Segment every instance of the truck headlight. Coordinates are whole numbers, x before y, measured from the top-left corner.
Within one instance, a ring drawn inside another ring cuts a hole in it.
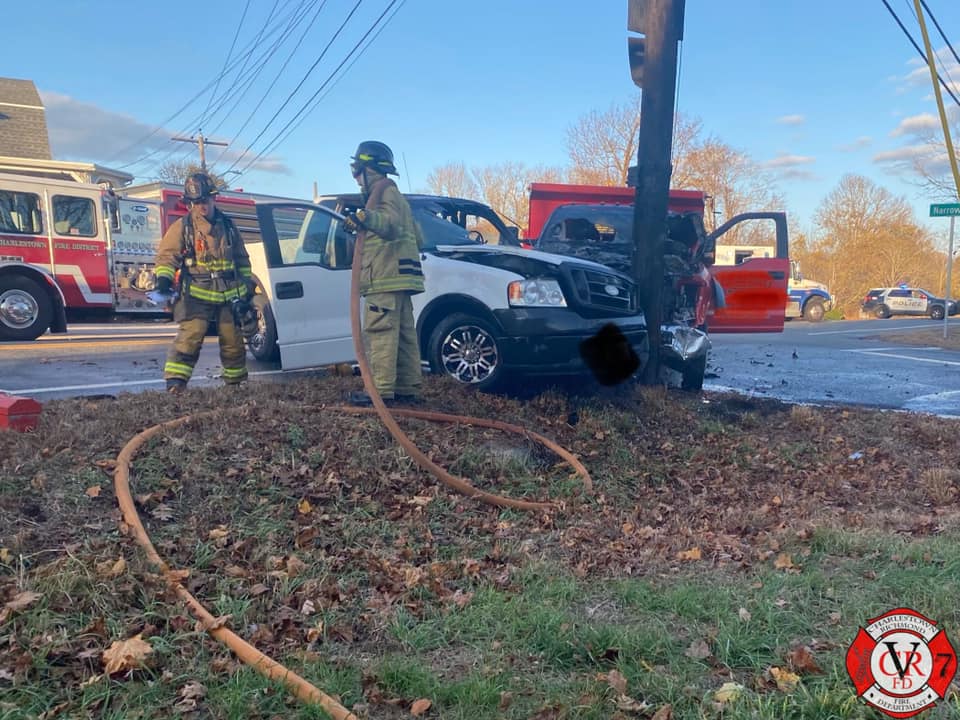
[[[532,307],[536,306],[557,307],[566,307],[566,301],[558,282],[552,279],[528,279],[508,283],[508,302],[512,306]]]

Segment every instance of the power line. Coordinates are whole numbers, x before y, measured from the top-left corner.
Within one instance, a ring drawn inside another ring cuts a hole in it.
[[[107,162],[125,153],[129,150],[145,142],[162,130],[167,124],[171,122],[186,110],[209,89],[216,83],[216,78],[208,83],[188,100],[177,110],[164,120],[149,133],[118,151],[108,158]],[[244,54],[234,60],[227,72],[232,71],[234,67],[242,61],[247,59],[255,52],[261,41],[249,44],[244,50]],[[128,167],[139,163],[163,149],[158,148],[140,159],[118,166],[121,168]],[[277,27],[267,33],[267,37],[276,33]],[[190,127],[197,123],[192,123],[181,132],[188,132]],[[276,24],[279,28],[280,21]],[[218,77],[223,76],[222,72]]]
[[[889,4],[887,0],[881,0],[886,8],[926,64],[928,61],[926,55],[916,42],[895,12]],[[960,106],[960,100],[954,93],[948,84],[944,80],[942,76],[937,72],[937,78],[942,86],[958,106]]]
[[[957,63],[960,64],[960,57],[954,49],[932,12],[925,1],[926,0],[921,0],[921,4],[934,24],[940,35],[950,50]]]
[[[333,70],[324,82],[285,126],[275,135],[273,140],[255,157],[245,165],[241,172],[245,172],[258,160],[268,152],[276,147],[282,139],[285,139],[287,130],[297,122],[298,118],[303,119],[319,104],[313,102],[320,94],[334,79],[336,75],[357,51],[367,38],[377,27],[399,0],[392,0],[385,9],[348,53],[338,66]],[[241,155],[231,168],[242,159]]]
[[[327,3],[327,0],[323,0],[310,22],[305,29],[294,47],[269,84],[267,92],[265,92],[259,101],[253,108],[239,129],[234,135],[229,144],[233,144],[257,114],[257,112],[266,100],[270,91],[276,84],[301,45],[323,10]],[[218,160],[227,152],[229,147],[221,152],[217,159]]]
[[[242,27],[250,4],[250,0],[246,0],[245,6],[238,24],[229,50],[226,57],[223,68],[220,74],[217,78],[216,84],[212,92],[205,111],[204,112],[204,120],[207,113],[219,88],[220,80],[224,76]]]
[[[294,89],[290,92],[285,100],[256,137],[251,141],[243,152],[228,169],[233,169],[244,158],[257,142],[266,132],[283,110],[289,103],[307,80],[313,71],[326,55],[332,45],[361,5],[364,0],[358,0],[354,6],[311,66]]]

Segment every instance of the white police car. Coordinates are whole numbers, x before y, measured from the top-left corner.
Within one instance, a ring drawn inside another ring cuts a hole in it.
[[[897,315],[928,316],[936,321],[944,318],[945,300],[923,289],[903,286],[870,289],[861,303],[862,312],[882,319]],[[949,315],[956,315],[958,311],[958,303],[951,300],[949,306]]]

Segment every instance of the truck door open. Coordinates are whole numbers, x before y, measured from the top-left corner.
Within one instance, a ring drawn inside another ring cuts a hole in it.
[[[726,307],[717,309],[707,322],[710,333],[758,332],[782,332],[784,324],[784,310],[788,292],[787,288],[790,270],[788,233],[785,212],[752,212],[734,216],[708,236],[709,247],[716,247],[718,238],[744,222],[768,220],[775,224],[775,240],[771,243],[772,257],[759,257],[755,254],[738,264],[726,265],[715,264],[710,267],[710,272],[724,290]]]
[[[265,287],[275,323],[282,368],[288,370],[351,361],[355,357],[349,317],[352,242],[338,217],[327,208],[311,204],[270,203],[256,206],[266,269],[254,267],[254,272]],[[251,260],[257,254],[255,248],[250,248]]]

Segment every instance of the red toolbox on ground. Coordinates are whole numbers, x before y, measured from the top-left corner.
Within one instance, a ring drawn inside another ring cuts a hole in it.
[[[0,393],[0,429],[14,429],[22,432],[34,430],[37,425],[42,407],[39,403],[31,399]]]

